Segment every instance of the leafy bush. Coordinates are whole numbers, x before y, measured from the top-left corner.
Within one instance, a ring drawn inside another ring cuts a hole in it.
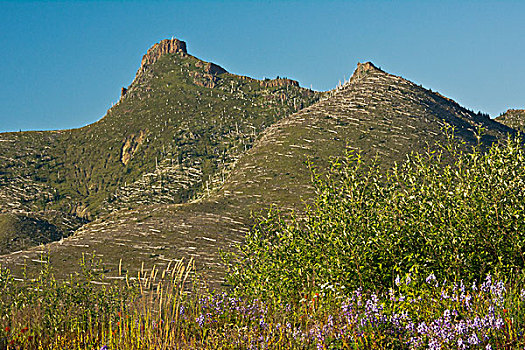
[[[464,147],[450,143],[439,151],[410,155],[405,162],[386,172],[380,169],[378,163],[366,164],[358,154],[350,153],[343,159],[333,161],[328,175],[313,174],[313,181],[317,191],[316,201],[302,219],[286,217],[274,209],[255,226],[249,234],[230,268],[230,282],[243,293],[275,298],[298,300],[305,293],[314,293],[322,287],[330,286],[336,290],[362,287],[375,290],[388,288],[396,277],[412,271],[427,275],[434,273],[439,279],[474,281],[489,273],[504,275],[522,272],[524,266],[525,228],[525,188],[524,147],[519,139],[510,139],[504,144],[494,145],[484,152],[479,145],[466,152]]]

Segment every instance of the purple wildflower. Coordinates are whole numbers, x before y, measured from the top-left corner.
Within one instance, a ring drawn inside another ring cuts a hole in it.
[[[435,282],[437,281],[435,276],[434,273],[431,273],[426,279],[426,283],[429,284],[431,284],[431,282]]]

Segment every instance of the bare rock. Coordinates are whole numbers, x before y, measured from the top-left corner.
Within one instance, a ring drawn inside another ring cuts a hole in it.
[[[121,151],[121,162],[126,166],[132,158],[135,153],[143,142],[146,135],[145,131],[141,130],[138,135],[134,134],[129,135],[123,142],[123,145]]]
[[[141,66],[137,74],[138,75],[144,72],[150,65],[154,63],[163,55],[173,53],[178,53],[187,54],[186,43],[183,41],[174,38],[172,39],[165,39],[151,47],[143,57],[142,59]]]

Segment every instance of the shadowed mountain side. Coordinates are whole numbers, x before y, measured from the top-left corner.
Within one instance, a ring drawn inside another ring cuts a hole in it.
[[[114,276],[120,259],[133,277],[144,261],[146,267],[156,264],[167,264],[169,260],[184,257],[194,257],[198,266],[213,286],[217,286],[224,275],[218,253],[220,249],[229,250],[233,244],[241,242],[251,223],[250,213],[263,210],[273,203],[280,208],[300,210],[303,202],[312,199],[313,189],[310,183],[310,172],[304,162],[311,160],[316,168],[325,169],[331,157],[342,156],[347,147],[361,152],[365,160],[378,156],[385,168],[403,159],[409,151],[422,151],[438,142],[446,140],[442,129],[447,125],[454,126],[458,138],[472,144],[476,142],[475,130],[479,127],[485,128],[484,142],[489,143],[505,138],[512,129],[460,107],[457,103],[399,77],[388,74],[368,63],[359,65],[350,82],[330,93],[328,98],[281,120],[265,130],[254,144],[236,163],[221,189],[194,203],[166,206],[146,206],[135,210],[115,212],[106,218],[87,225],[72,237],[44,247],[51,255],[51,261],[65,274],[74,272],[73,262],[79,260],[83,253],[99,255],[108,265],[107,276]],[[38,262],[39,248],[31,251],[3,256],[0,261],[18,269],[25,260]]]

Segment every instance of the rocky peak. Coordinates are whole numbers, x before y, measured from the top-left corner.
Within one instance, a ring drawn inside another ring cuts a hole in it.
[[[354,82],[359,80],[374,72],[379,72],[383,73],[385,72],[378,68],[371,62],[366,62],[364,63],[359,63],[358,62],[357,67],[352,76],[350,79],[350,82]]]
[[[145,71],[150,65],[154,63],[163,55],[173,53],[178,53],[187,54],[186,43],[183,41],[174,38],[163,40],[151,47],[143,57],[142,59],[141,66],[138,71],[137,75]]]

